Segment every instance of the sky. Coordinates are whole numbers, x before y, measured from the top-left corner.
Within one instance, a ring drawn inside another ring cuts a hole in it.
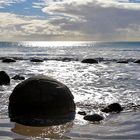
[[[140,0],[0,0],[0,41],[140,41]]]

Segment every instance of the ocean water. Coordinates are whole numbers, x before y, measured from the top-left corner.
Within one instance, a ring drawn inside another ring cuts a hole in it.
[[[68,86],[73,94],[77,109],[76,112],[81,111],[85,111],[90,114],[97,113],[104,116],[105,119],[99,123],[94,123],[83,120],[83,116],[76,114],[76,118],[73,122],[58,126],[46,127],[32,127],[24,126],[10,122],[8,115],[8,105],[9,99],[8,99],[14,88],[20,81],[11,80],[11,84],[8,86],[0,86],[0,139],[8,139],[12,140],[23,139],[75,139],[79,140],[83,139],[87,140],[100,139],[140,139],[140,107],[139,109],[140,101],[140,64],[133,63],[135,60],[140,59],[140,42],[0,42],[0,71],[4,70],[12,77],[17,74],[20,74],[26,78],[39,74],[50,76],[62,82]],[[117,102],[126,108],[120,114],[107,114],[100,111],[101,108],[114,102]],[[99,64],[85,64],[80,61],[86,58],[94,58],[98,60]],[[17,61],[13,63],[6,64],[1,62],[4,57],[14,57]],[[31,58],[40,58],[44,59],[44,62],[40,63],[29,62]],[[119,60],[129,60],[128,64],[115,63]]]

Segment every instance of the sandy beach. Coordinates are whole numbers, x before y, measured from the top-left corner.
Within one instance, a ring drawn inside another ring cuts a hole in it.
[[[139,139],[140,137],[139,131],[140,125],[140,121],[139,114],[140,116],[140,111],[135,111],[133,112],[123,112],[119,114],[113,114],[108,116],[104,121],[100,123],[96,123],[86,122],[85,121],[81,122],[77,121],[79,116],[77,114],[76,120],[72,123],[68,123],[64,125],[59,126],[45,127],[33,127],[25,126],[13,123],[8,120],[10,119],[0,119],[0,139],[8,140],[25,139],[45,139],[43,138],[50,139],[66,139],[79,140],[77,139],[83,140],[90,139],[88,140],[99,139]]]

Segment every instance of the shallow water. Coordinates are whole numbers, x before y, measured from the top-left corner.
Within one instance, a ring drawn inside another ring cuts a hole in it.
[[[77,139],[136,139],[140,138],[139,130],[140,128],[140,121],[139,117],[140,113],[139,108],[135,109],[132,105],[134,106],[139,105],[140,97],[140,65],[136,64],[131,61],[127,64],[121,64],[117,63],[112,59],[119,59],[123,58],[128,59],[138,59],[140,55],[139,47],[140,43],[128,44],[130,43],[113,44],[109,47],[107,43],[102,46],[98,47],[93,43],[69,46],[69,44],[65,46],[62,45],[58,46],[50,46],[42,46],[38,44],[33,43],[31,44],[23,43],[20,46],[19,43],[7,44],[9,45],[3,44],[7,47],[0,47],[0,57],[10,56],[18,57],[17,62],[8,64],[0,62],[0,69],[5,71],[12,77],[17,74],[20,74],[26,78],[39,74],[43,74],[54,78],[62,82],[68,86],[73,94],[77,109],[77,113],[79,110],[86,111],[90,114],[94,113],[98,113],[104,116],[105,120],[100,123],[91,123],[83,120],[83,116],[76,114],[76,117],[73,123],[70,123],[63,126],[55,126],[52,128],[33,128],[20,126],[16,124],[9,121],[8,113],[7,109],[8,109],[9,96],[14,88],[20,81],[11,80],[10,86],[0,86],[0,139],[32,139],[57,138],[68,139],[68,138]],[[122,113],[118,114],[106,114],[101,112],[100,109],[105,106],[114,102],[119,102],[122,106],[127,107]],[[100,61],[99,64],[87,64],[79,62],[84,58],[88,57],[92,58],[96,58],[103,57],[105,61]],[[36,63],[30,62],[29,57],[40,57],[46,60],[41,63]],[[73,58],[77,58],[73,61],[67,62],[60,61],[61,59],[66,57]],[[23,60],[19,60],[20,57]]]
[[[66,124],[65,126],[61,126],[45,127],[38,128],[36,127],[29,127],[16,124],[9,122],[9,119],[1,119],[0,122],[1,125],[0,130],[0,139],[8,139],[12,140],[27,139],[33,139],[31,140],[38,139],[47,139],[45,140],[52,139],[68,139],[79,140],[77,139],[83,140],[90,139],[88,140],[99,139],[139,139],[140,137],[139,131],[140,127],[140,117],[139,119],[140,111],[135,111],[137,112],[127,112],[119,114],[114,114],[107,117],[103,122],[96,124],[86,122],[83,125],[74,123],[72,124]]]

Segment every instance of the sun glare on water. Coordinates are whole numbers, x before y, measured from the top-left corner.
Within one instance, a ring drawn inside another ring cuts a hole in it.
[[[82,46],[86,44],[92,44],[96,42],[92,42],[80,41],[32,41],[34,42],[30,41],[32,42],[28,41],[30,42],[20,42],[21,44],[25,46],[40,47],[47,47],[45,46],[50,47],[55,47],[60,46],[58,47],[69,46]]]

